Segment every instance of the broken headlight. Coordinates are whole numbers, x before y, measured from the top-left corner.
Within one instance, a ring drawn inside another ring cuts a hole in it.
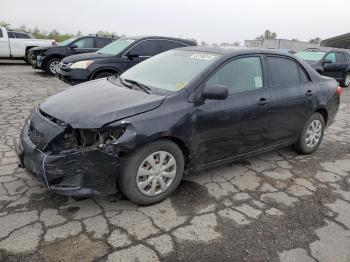
[[[50,147],[51,151],[55,152],[67,150],[84,149],[96,149],[101,148],[105,145],[110,144],[120,137],[123,133],[125,129],[122,127],[117,128],[105,130],[99,130],[77,129],[67,129],[64,133],[59,136],[52,142]]]

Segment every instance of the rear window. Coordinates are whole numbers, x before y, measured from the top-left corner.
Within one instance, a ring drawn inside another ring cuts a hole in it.
[[[114,39],[113,40],[110,38],[97,38],[96,40],[97,46],[97,48],[101,48],[112,42]]]
[[[272,86],[281,86],[288,85],[300,82],[300,78],[299,73],[298,66],[293,60],[285,58],[277,57],[267,57],[268,65],[269,63],[270,73],[270,81]]]
[[[17,32],[13,33],[15,34],[16,38],[23,39],[31,39],[31,36],[25,33]]]
[[[183,47],[188,45],[185,44],[180,42],[174,41],[163,40],[159,40],[158,43],[158,48],[159,52],[162,52],[167,51],[173,49]]]
[[[307,51],[302,51],[295,54],[295,55],[299,58],[306,61],[316,61],[314,62],[321,60],[325,54],[325,52],[321,52]]]

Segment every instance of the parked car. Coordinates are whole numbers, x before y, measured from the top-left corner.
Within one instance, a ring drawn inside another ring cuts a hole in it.
[[[21,132],[19,144],[15,146],[22,166],[34,177],[43,182],[51,192],[67,195],[84,195],[113,193],[118,189],[134,202],[142,205],[155,203],[164,199],[176,189],[184,174],[291,145],[301,154],[309,154],[315,151],[321,143],[326,126],[331,125],[338,111],[341,89],[334,79],[322,76],[305,63],[293,56],[283,52],[255,49],[237,49],[201,46],[176,49],[157,55],[133,67],[120,75],[88,82],[68,89],[49,98],[33,109]]]
[[[310,49],[312,50],[307,50],[296,53],[296,56],[310,64],[314,69],[322,75],[327,76],[334,78],[339,82],[342,87],[350,87],[350,51],[340,50],[324,51],[316,49]]]
[[[55,39],[36,39],[30,34],[23,32],[13,31],[9,31],[4,27],[0,27],[0,59],[19,59],[24,60],[30,63],[28,55],[30,49],[34,47],[47,46],[55,46]]]
[[[91,80],[110,76],[115,74],[119,74],[140,62],[150,57],[165,51],[179,47],[192,46],[196,45],[195,42],[188,40],[176,38],[153,36],[142,37],[124,37],[108,45],[94,53],[71,56],[63,59],[56,73],[59,79],[73,85]]]
[[[57,44],[57,46],[53,47],[45,47],[35,48],[31,50],[32,64],[34,69],[40,69],[46,71],[48,74],[55,75],[56,69],[59,64],[63,58],[76,54],[80,54],[84,53],[95,52],[113,41],[117,38],[113,36],[89,35],[90,36],[73,37]]]

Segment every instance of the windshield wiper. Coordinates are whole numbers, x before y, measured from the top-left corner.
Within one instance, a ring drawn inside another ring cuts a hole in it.
[[[134,80],[128,79],[124,79],[120,78],[122,82],[123,79],[124,81],[135,85],[145,92],[149,94],[151,92],[148,92],[152,89],[147,86]]]

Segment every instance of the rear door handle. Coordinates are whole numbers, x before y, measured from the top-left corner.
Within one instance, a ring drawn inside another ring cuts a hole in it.
[[[313,94],[314,93],[310,90],[309,90],[304,94],[307,96],[312,96]]]
[[[261,106],[265,106],[265,105],[270,103],[270,101],[269,100],[265,98],[261,98],[257,103],[257,105]]]

